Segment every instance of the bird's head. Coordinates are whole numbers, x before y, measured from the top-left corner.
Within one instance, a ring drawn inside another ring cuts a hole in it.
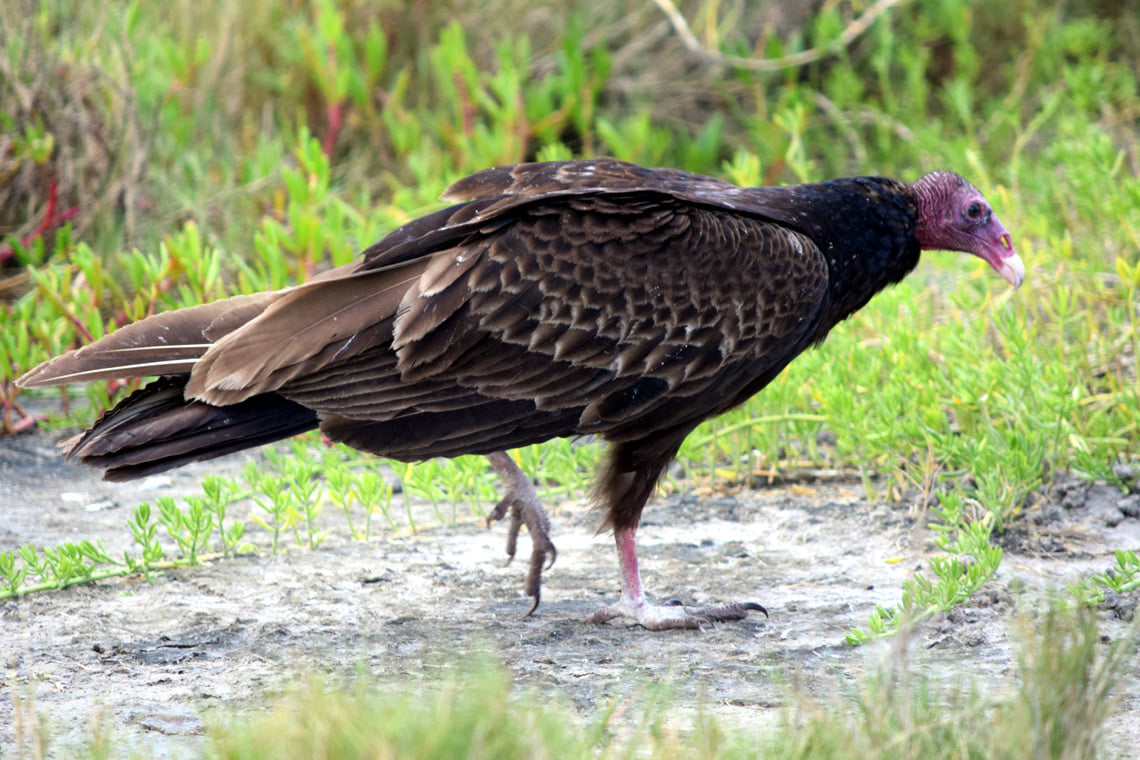
[[[994,214],[990,205],[977,189],[959,175],[948,171],[937,171],[926,175],[915,182],[913,187],[918,204],[918,215],[916,235],[922,249],[950,250],[971,253],[985,260],[1015,288],[1020,287],[1025,275],[1024,264],[1013,247],[1009,233]]]

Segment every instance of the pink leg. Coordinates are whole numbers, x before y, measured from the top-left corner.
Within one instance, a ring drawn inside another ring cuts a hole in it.
[[[636,548],[636,527],[628,529],[615,531],[615,539],[618,549],[619,563],[622,585],[622,603],[633,608],[643,608],[647,604],[642,587]]]
[[[650,604],[646,599],[641,581],[635,543],[636,527],[615,530],[615,540],[618,550],[622,590],[621,598],[617,603],[597,610],[587,618],[586,623],[602,623],[619,617],[631,620],[650,630],[693,629],[719,621],[745,619],[749,610],[761,611],[767,616],[766,610],[760,605],[750,602],[701,607],[686,607],[675,601],[662,605]]]

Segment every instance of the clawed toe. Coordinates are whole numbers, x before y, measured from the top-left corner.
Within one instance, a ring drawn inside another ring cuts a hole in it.
[[[679,599],[672,598],[661,604],[649,604],[645,594],[638,565],[635,542],[636,526],[615,528],[614,535],[618,550],[622,592],[619,601],[612,605],[597,610],[587,617],[586,622],[591,624],[602,623],[618,618],[624,618],[653,631],[676,629],[700,629],[718,622],[745,619],[750,611],[760,611],[767,617],[768,613],[764,607],[754,602],[748,602],[711,606],[686,607]]]
[[[619,618],[623,618],[652,631],[680,629],[701,629],[719,622],[745,619],[750,611],[760,611],[768,618],[768,611],[762,606],[753,602],[736,603],[712,606],[686,607],[678,600],[672,599],[660,605],[633,601],[624,598],[617,603],[597,610],[587,617],[585,623],[598,624]]]
[[[518,537],[521,526],[525,524],[531,537],[533,547],[525,587],[527,595],[533,598],[532,604],[524,616],[530,616],[539,606],[541,595],[541,580],[543,571],[552,567],[557,557],[557,551],[549,536],[548,523],[545,513],[541,509],[533,510],[526,505],[513,502],[508,507],[511,518],[508,533],[506,550],[508,557],[505,564],[509,565],[515,557]],[[488,524],[493,521],[489,517]]]
[[[533,548],[525,587],[527,595],[533,597],[533,602],[525,616],[530,616],[540,604],[542,572],[553,565],[557,557],[557,551],[550,538],[548,517],[538,501],[533,484],[506,453],[497,452],[489,455],[488,459],[505,484],[505,494],[488,515],[487,521],[489,525],[510,515],[506,549],[508,557],[506,564],[510,564],[516,554],[518,537],[521,527],[525,525],[531,537]]]

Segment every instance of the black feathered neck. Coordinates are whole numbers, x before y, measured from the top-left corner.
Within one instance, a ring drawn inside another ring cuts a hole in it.
[[[880,177],[856,177],[803,185],[762,189],[765,205],[778,205],[788,211],[781,222],[811,237],[823,254],[828,266],[830,282],[828,307],[812,340],[821,341],[831,328],[866,304],[875,293],[899,281],[917,265],[921,249],[915,235],[918,211],[916,199],[909,186],[893,179]]]

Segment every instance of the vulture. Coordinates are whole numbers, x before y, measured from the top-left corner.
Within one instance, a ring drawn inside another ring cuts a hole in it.
[[[883,177],[855,177],[795,186],[745,187],[675,169],[652,169],[607,158],[513,165],[480,171],[453,184],[443,198],[452,205],[401,226],[363,252],[357,262],[325,271],[304,284],[153,315],[40,365],[17,380],[23,388],[127,377],[158,377],[128,396],[65,446],[68,457],[105,470],[105,479],[123,481],[312,431],[365,452],[402,461],[484,454],[504,484],[488,522],[510,515],[509,554],[524,523],[534,542],[525,590],[538,607],[542,572],[555,557],[548,521],[531,482],[506,451],[557,437],[600,436],[610,444],[594,493],[618,549],[621,597],[588,617],[590,623],[622,618],[652,630],[698,627],[764,609],[750,602],[698,607],[647,601],[634,541],[643,508],[686,436],[704,420],[740,404],[771,382],[792,360],[885,288],[912,271],[924,249],[966,252],[983,259],[1016,288],[1025,274],[1007,231],[979,191],[954,172],[935,171],[910,184]]]

